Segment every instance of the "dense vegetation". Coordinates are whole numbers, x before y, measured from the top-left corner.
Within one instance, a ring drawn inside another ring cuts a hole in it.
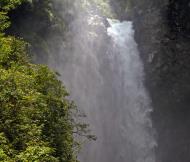
[[[77,112],[74,104],[67,99],[68,94],[65,88],[57,78],[54,72],[50,71],[47,66],[31,64],[28,55],[29,44],[24,41],[23,39],[5,34],[10,32],[11,19],[9,19],[18,8],[29,5],[35,7],[35,3],[40,2],[45,6],[49,6],[49,1],[33,1],[33,2],[21,0],[4,0],[0,2],[0,161],[7,162],[59,162],[76,162],[76,153],[78,146],[78,142],[75,141],[73,137],[73,132],[83,135],[87,125],[78,123],[77,124],[73,118],[73,112]],[[50,22],[53,15],[49,10],[45,10],[42,9],[39,15],[46,13],[43,17],[43,22]],[[44,16],[48,18],[44,20]],[[87,136],[90,138],[94,136]]]

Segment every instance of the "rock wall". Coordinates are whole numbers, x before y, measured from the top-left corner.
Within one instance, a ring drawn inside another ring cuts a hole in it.
[[[154,109],[152,116],[156,130],[157,130],[158,146],[157,151],[158,162],[186,162],[190,160],[190,132],[189,128],[190,124],[190,79],[190,15],[190,4],[188,0],[144,0],[140,1],[135,0],[125,2],[130,9],[122,12],[119,16],[122,18],[128,13],[133,20],[136,32],[136,40],[138,43],[140,52],[145,64],[146,76],[146,84],[149,89],[152,98]]]

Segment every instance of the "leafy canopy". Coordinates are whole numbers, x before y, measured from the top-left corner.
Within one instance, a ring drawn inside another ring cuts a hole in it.
[[[74,104],[67,99],[68,94],[65,88],[53,72],[43,65],[37,65],[31,64],[27,56],[27,43],[21,39],[16,38],[12,36],[6,36],[3,32],[10,24],[7,14],[9,11],[15,8],[23,2],[23,0],[1,0],[0,3],[0,161],[7,162],[76,162],[76,148],[78,148],[78,143],[73,139],[73,133],[76,129],[81,136],[85,131],[87,125],[76,123],[72,116],[73,116],[72,112],[76,108]],[[88,136],[89,138],[93,138],[93,136]]]

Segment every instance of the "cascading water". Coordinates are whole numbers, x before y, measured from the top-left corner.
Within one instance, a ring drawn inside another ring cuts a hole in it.
[[[142,62],[139,56],[139,53],[137,49],[137,45],[134,39],[134,31],[132,26],[132,22],[126,22],[128,21],[120,22],[117,20],[108,20],[110,25],[112,26],[108,28],[108,35],[111,36],[114,42],[114,53],[118,56],[114,56],[119,60],[119,64],[115,67],[119,69],[120,83],[122,80],[123,84],[122,87],[123,95],[125,99],[123,107],[120,113],[120,123],[119,123],[121,131],[121,135],[124,141],[123,144],[127,145],[131,145],[129,149],[133,150],[132,151],[131,155],[133,155],[131,159],[125,158],[130,161],[139,162],[155,162],[154,149],[156,143],[152,135],[152,128],[151,122],[149,117],[149,113],[151,112],[150,100],[143,84],[144,79],[144,75]],[[125,146],[123,149],[123,158],[126,154]],[[113,63],[115,58],[112,58]]]
[[[155,162],[154,148],[156,143],[153,137],[153,132],[151,122],[149,115],[152,110],[149,97],[143,84],[144,78],[143,65],[138,52],[136,43],[134,39],[134,31],[132,26],[132,22],[114,20],[108,19],[109,27],[106,27],[106,20],[93,10],[89,10],[87,13],[78,16],[74,22],[70,25],[73,35],[73,39],[68,41],[70,42],[69,46],[64,43],[61,51],[53,59],[49,60],[49,65],[56,69],[62,75],[62,79],[79,108],[85,112],[87,116],[87,120],[90,125],[93,132],[98,137],[97,141],[86,144],[81,152],[80,157],[81,162]]]

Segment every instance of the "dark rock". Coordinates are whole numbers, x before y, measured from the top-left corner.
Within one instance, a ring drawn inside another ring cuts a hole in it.
[[[154,109],[152,116],[156,130],[157,128],[158,138],[158,147],[156,151],[158,160],[160,162],[185,162],[190,161],[190,128],[189,130],[190,122],[190,79],[190,54],[189,56],[190,48],[190,13],[189,0],[143,0],[139,1],[133,0],[131,7],[131,16],[134,23],[136,34],[136,40],[138,44],[142,59],[144,60],[146,75],[146,85],[150,92],[152,98]],[[121,14],[125,11],[118,13],[118,15],[121,19],[124,15]]]

